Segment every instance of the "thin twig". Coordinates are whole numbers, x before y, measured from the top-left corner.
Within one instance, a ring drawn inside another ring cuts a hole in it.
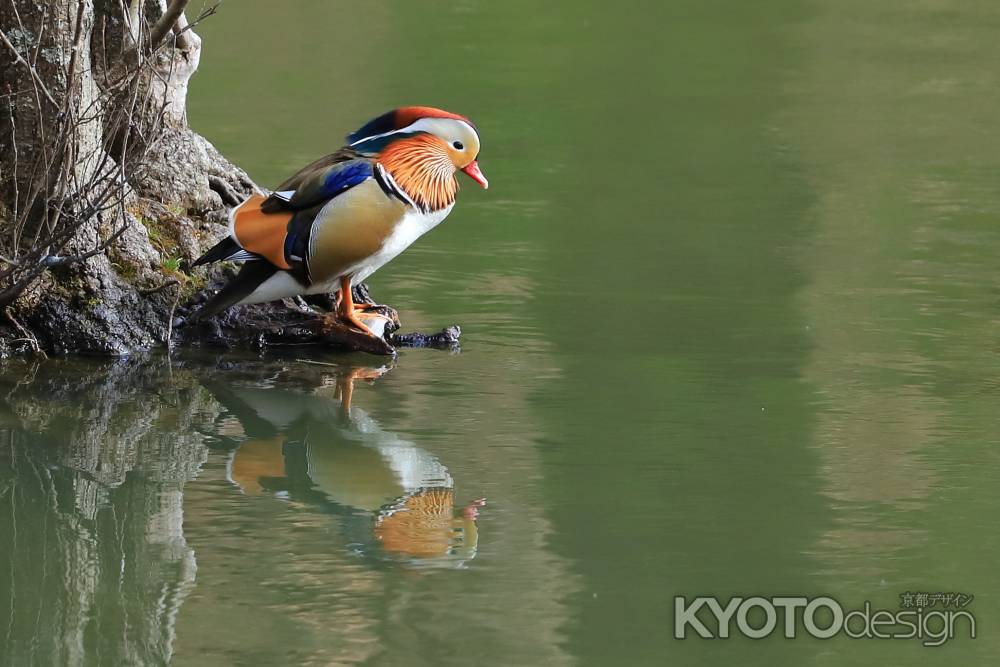
[[[215,4],[202,10],[202,11],[193,21],[187,22],[185,26],[180,26],[180,21],[175,27],[175,36],[179,38],[183,36],[187,32],[194,28],[203,21],[216,13],[221,5],[223,0],[219,0]]]
[[[64,266],[81,262],[102,253],[116,241],[128,228],[127,222],[105,241],[101,243],[95,248],[87,252],[81,254],[69,256],[48,256],[43,258],[42,262],[46,267],[50,267]]]
[[[174,317],[183,289],[179,282],[177,282],[178,288],[168,316],[166,343],[168,354],[171,348],[171,343]]]
[[[31,75],[37,87],[45,96],[48,101],[54,106],[58,107],[57,103],[41,79],[36,70],[27,60],[25,60],[9,40],[7,36],[1,28],[0,31],[0,40],[10,51],[13,55],[16,63],[21,64],[27,68]]]
[[[159,292],[173,285],[179,285],[181,282],[174,278],[172,278],[160,285],[150,289],[138,291],[141,296],[149,296]]]
[[[86,4],[84,0],[78,0],[78,7],[74,32],[73,43],[69,64],[67,68],[67,76],[66,89],[67,93],[65,99],[64,113],[69,113],[72,101],[78,97],[74,93],[73,89],[77,59],[82,46],[83,26],[83,20]]]
[[[295,361],[301,363],[316,365],[338,368],[339,369],[343,369],[342,365],[306,359],[297,358]]]
[[[18,209],[20,202],[20,194],[17,169],[19,160],[16,131],[16,125],[14,114],[15,100],[11,98],[8,108],[10,121],[11,137],[11,143],[13,156],[12,169],[12,180],[14,191],[14,204],[12,212],[12,217],[14,221],[18,218]],[[16,258],[19,236],[19,231],[15,225],[13,231],[12,253]]]
[[[29,343],[34,353],[42,355],[44,359],[48,359],[47,355],[41,348],[36,337],[21,324],[14,316],[9,307],[3,309],[6,317],[19,331],[24,337],[22,340]]]

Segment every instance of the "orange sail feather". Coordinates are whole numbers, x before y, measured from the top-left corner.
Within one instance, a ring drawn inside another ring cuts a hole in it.
[[[293,215],[291,212],[266,213],[260,210],[266,196],[254,194],[233,211],[233,235],[244,249],[262,256],[275,266],[286,271],[291,268],[285,256],[284,246],[288,231],[288,225]]]

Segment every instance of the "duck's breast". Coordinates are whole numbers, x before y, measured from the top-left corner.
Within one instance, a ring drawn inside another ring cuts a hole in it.
[[[400,221],[396,224],[379,249],[374,253],[361,261],[349,271],[354,283],[362,281],[402,252],[421,236],[440,224],[448,215],[453,208],[453,204],[439,210],[426,213],[409,207]]]
[[[332,200],[317,213],[310,233],[308,266],[310,278],[314,285],[325,285],[350,272],[351,268],[367,260],[380,251],[405,218],[408,207],[397,200],[387,197],[375,181],[371,178]]]

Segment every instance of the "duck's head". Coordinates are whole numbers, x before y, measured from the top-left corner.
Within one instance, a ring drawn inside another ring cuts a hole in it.
[[[480,139],[475,126],[467,117],[432,107],[411,106],[396,109],[375,118],[347,137],[347,142],[354,148],[364,153],[380,154],[391,147],[394,151],[404,150],[409,146],[424,154],[435,153],[440,164],[445,157],[454,170],[463,172],[484,188],[488,188],[488,181],[478,166],[477,160],[480,150]]]

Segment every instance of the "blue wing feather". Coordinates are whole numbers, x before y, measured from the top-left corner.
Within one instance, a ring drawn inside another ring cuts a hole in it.
[[[331,198],[352,187],[370,178],[373,174],[372,163],[366,160],[356,160],[332,167],[328,170],[323,183],[323,195]]]
[[[300,210],[312,207],[325,202],[339,195],[373,176],[373,166],[370,160],[356,159],[335,164],[328,167],[308,178],[287,200],[287,208],[294,210]]]

